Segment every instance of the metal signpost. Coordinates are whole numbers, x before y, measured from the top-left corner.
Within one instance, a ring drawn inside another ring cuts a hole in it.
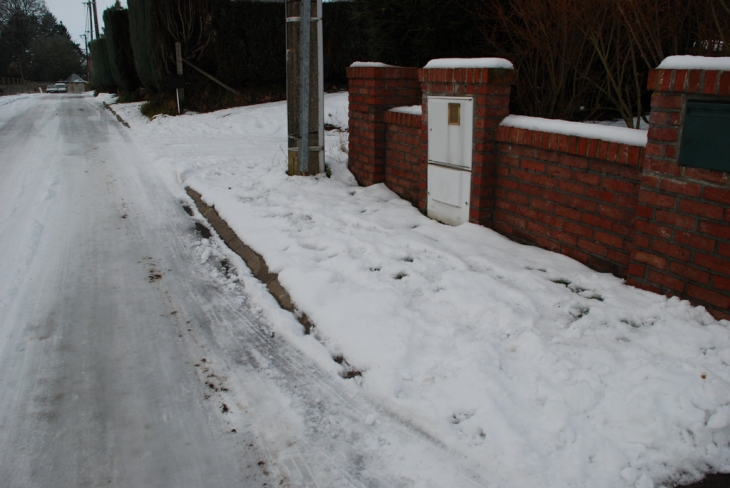
[[[183,77],[183,62],[181,44],[180,42],[175,42],[176,66],[176,70],[178,77]],[[180,87],[182,88],[177,89],[178,105],[178,113],[180,113],[180,102],[184,100],[184,87]]]

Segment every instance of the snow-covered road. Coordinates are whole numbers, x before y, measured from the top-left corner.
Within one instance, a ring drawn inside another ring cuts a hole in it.
[[[293,178],[285,176],[286,111],[282,102],[202,114],[145,119],[136,103],[111,105],[132,127],[126,128],[101,106],[114,96],[26,95],[0,98],[0,486],[200,486],[435,487],[652,488],[696,480],[709,470],[730,473],[730,331],[699,306],[630,288],[618,278],[597,273],[564,256],[512,242],[486,228],[468,224],[451,228],[429,220],[381,184],[359,189],[347,168],[347,92],[325,97],[327,122],[342,129],[327,132],[327,158],[333,177]],[[294,316],[282,309],[236,254],[202,228],[206,223],[185,192],[186,185],[201,193],[245,242],[260,253],[316,327],[308,336]],[[340,378],[350,367],[363,374],[353,379]]]
[[[37,96],[14,102],[18,111],[0,121],[0,335],[0,474],[1,486],[217,486],[260,486],[266,477],[256,463],[265,457],[248,446],[250,434],[223,435],[227,427],[216,420],[215,409],[203,398],[205,386],[197,377],[190,346],[180,337],[187,328],[204,326],[204,317],[181,313],[180,304],[203,293],[205,283],[196,283],[198,270],[187,267],[186,241],[192,239],[188,217],[107,112],[82,97]]]
[[[184,190],[172,179],[164,176],[128,136],[125,128],[90,95],[0,97],[0,485],[11,487],[159,486],[163,487],[306,486],[490,486],[477,473],[479,469],[426,434],[372,405],[355,384],[321,369],[299,349],[279,337],[261,319],[261,309],[249,305],[252,295],[261,303],[273,300],[231,252],[214,246],[194,232],[195,219],[184,212]],[[200,259],[201,242],[213,249]]]

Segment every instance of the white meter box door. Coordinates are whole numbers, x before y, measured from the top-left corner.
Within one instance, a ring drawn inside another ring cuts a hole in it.
[[[473,107],[473,98],[467,97],[428,97],[428,162],[439,163],[471,170],[472,164],[473,129],[474,122]]]
[[[436,165],[428,164],[428,186],[427,213],[429,217],[449,225],[458,225],[469,220],[470,197],[471,187],[471,172]]]
[[[471,177],[473,146],[473,132],[474,120],[473,97],[429,97],[427,101],[428,105],[428,186],[427,213],[429,217],[447,224],[456,225],[469,221],[469,215],[471,191]]]

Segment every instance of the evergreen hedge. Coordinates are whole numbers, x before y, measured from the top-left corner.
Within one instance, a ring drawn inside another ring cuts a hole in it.
[[[353,19],[356,3],[351,1],[323,2],[323,38],[324,78],[326,83],[347,84],[346,68],[355,61],[362,61],[369,59],[368,42],[365,36],[365,32],[361,24]]]
[[[476,57],[485,55],[484,44],[480,36],[479,21],[476,17],[467,11],[468,6],[480,0],[353,0],[352,4],[354,24],[363,26],[369,60],[404,66],[423,67],[430,59],[449,57]]]
[[[215,36],[213,47],[217,76],[229,85],[240,87],[253,84],[286,82],[286,52],[285,9],[283,3],[260,2],[252,1],[211,0],[211,12]],[[341,1],[323,3],[323,58],[325,83],[346,83],[346,68],[354,61],[368,57],[364,32],[352,18],[354,2]]]
[[[286,79],[286,54],[285,9],[283,3],[233,0],[210,0],[210,15],[213,38],[197,65],[232,87],[243,89],[248,87],[284,84]],[[128,0],[128,18],[133,60],[138,78],[142,85],[153,91],[166,91],[165,73],[174,69],[164,63],[162,47],[174,42],[164,31],[157,17],[158,13],[154,0]],[[327,83],[346,83],[345,70],[353,61],[368,57],[365,47],[364,32],[351,20],[354,2],[328,2],[323,4],[324,58],[324,76]],[[121,25],[122,20],[114,18],[122,15],[112,7],[105,12],[105,24],[112,26],[113,36],[117,40],[117,24]],[[118,85],[124,86],[120,78]],[[112,34],[106,33],[111,40]]]
[[[222,0],[210,0],[214,39],[211,47],[215,63],[215,75],[225,83],[235,87],[241,87],[252,84],[283,83],[286,79],[286,55],[285,12],[284,3],[257,2]]]
[[[166,88],[161,46],[166,40],[158,22],[156,6],[154,0],[128,0],[129,30],[135,68],[139,79],[143,86],[153,91],[162,91]]]
[[[92,60],[91,81],[93,86],[96,91],[107,92],[116,92],[116,84],[112,75],[110,62],[109,62],[107,38],[103,37],[94,40],[89,43],[89,47]]]
[[[120,88],[128,92],[137,89],[141,84],[135,66],[130,36],[129,19],[129,11],[117,6],[112,6],[104,11],[103,16],[105,37],[107,41],[108,53],[111,73],[116,84]]]

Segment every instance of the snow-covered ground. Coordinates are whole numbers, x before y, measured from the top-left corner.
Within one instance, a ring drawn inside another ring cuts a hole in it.
[[[488,229],[471,224],[449,227],[428,219],[381,184],[360,189],[346,167],[346,132],[329,131],[326,138],[327,159],[333,177],[290,177],[286,175],[286,103],[280,102],[209,113],[147,119],[139,113],[139,104],[114,105],[114,109],[132,126],[129,135],[171,180],[200,192],[246,243],[263,255],[299,308],[314,321],[316,342],[276,308],[275,301],[251,295],[273,328],[334,375],[343,368],[330,358],[340,356],[363,376],[353,379],[363,395],[474,462],[483,477],[499,487],[649,487],[697,479],[706,471],[730,471],[730,323],[713,319],[704,309],[626,286],[621,279],[594,271],[562,255],[515,243]],[[347,93],[327,95],[325,105],[326,123],[347,127]],[[219,243],[213,239],[198,250],[204,260]]]
[[[123,127],[89,95],[38,94],[0,97],[0,486],[11,488],[93,487],[256,487],[276,485],[284,479],[270,464],[257,434],[240,422],[228,424],[245,411],[233,393],[239,394],[218,351],[203,341],[212,303],[216,304],[215,322],[222,327],[231,322],[255,327],[256,319],[225,287],[205,279],[210,270],[191,255],[199,238],[192,230],[191,219],[180,206],[180,187],[169,183],[127,136]],[[225,311],[226,299],[237,305],[237,314],[232,319]],[[230,405],[229,413],[220,411],[223,401]]]

